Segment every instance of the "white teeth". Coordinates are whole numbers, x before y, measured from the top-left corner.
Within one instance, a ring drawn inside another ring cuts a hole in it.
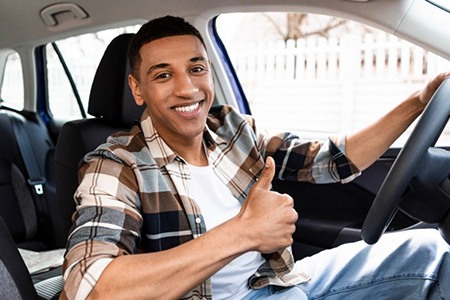
[[[199,104],[200,103],[197,103],[189,106],[181,107],[175,107],[175,110],[181,112],[191,112],[198,108]]]

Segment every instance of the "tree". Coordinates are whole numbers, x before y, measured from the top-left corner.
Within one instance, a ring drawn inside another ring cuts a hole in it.
[[[324,37],[328,37],[330,31],[344,26],[347,22],[346,20],[332,17],[326,19],[322,18],[318,19],[314,19],[314,15],[302,13],[289,13],[285,14],[285,22],[280,22],[271,15],[265,13],[263,14],[266,18],[273,26],[275,30],[285,42],[292,40],[296,41],[313,35],[319,35]]]

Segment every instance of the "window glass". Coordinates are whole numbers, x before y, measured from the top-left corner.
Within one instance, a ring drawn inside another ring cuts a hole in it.
[[[90,90],[97,67],[106,48],[112,39],[123,33],[136,33],[140,25],[126,27],[107,30],[73,37],[55,42],[63,57],[72,76],[86,112],[87,114],[87,109]],[[81,118],[81,113],[71,86],[62,65],[52,44],[48,44],[46,47],[48,79],[48,92],[49,106],[54,117],[61,119],[76,119]]]
[[[305,137],[322,137],[349,132],[359,129],[378,118],[415,91],[423,87],[428,80],[440,72],[450,69],[450,62],[410,43],[376,29],[348,20],[321,15],[298,13],[249,13],[247,14],[227,14],[219,16],[217,23],[217,31],[225,46],[246,95],[252,113],[260,124],[272,131],[294,131]],[[396,142],[395,146],[402,146],[413,127]],[[450,145],[448,138],[445,145]]]
[[[2,101],[1,105],[13,108],[18,110],[22,110],[24,106],[24,91],[23,72],[20,57],[16,52],[12,51],[7,57],[3,75],[3,79],[1,83],[1,97],[0,97]]]

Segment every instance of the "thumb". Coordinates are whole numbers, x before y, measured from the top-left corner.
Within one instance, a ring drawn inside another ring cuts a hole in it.
[[[256,184],[257,184],[258,188],[260,188],[269,191],[271,186],[271,183],[274,177],[275,173],[275,163],[272,157],[268,156],[266,159],[266,163],[265,167],[262,171],[260,176]]]

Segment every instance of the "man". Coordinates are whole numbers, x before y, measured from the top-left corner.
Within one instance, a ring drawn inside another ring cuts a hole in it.
[[[131,74],[129,84],[137,105],[147,105],[140,124],[127,133],[120,133],[86,157],[80,170],[81,182],[75,196],[78,206],[64,266],[65,285],[62,298],[145,299],[299,299],[322,297],[342,298],[370,296],[375,291],[392,296],[419,295],[450,295],[448,247],[434,230],[392,235],[383,239],[375,246],[368,246],[361,242],[343,246],[295,263],[289,250],[298,216],[291,197],[270,191],[272,177],[321,183],[335,181],[348,182],[376,160],[420,113],[446,75],[440,74],[421,91],[414,94],[372,126],[344,138],[333,138],[327,143],[311,142],[303,143],[292,134],[269,136],[259,131],[251,117],[241,115],[229,106],[211,108],[214,97],[213,78],[210,64],[202,38],[197,30],[182,19],[168,16],[150,21],[140,29],[130,45]]]

